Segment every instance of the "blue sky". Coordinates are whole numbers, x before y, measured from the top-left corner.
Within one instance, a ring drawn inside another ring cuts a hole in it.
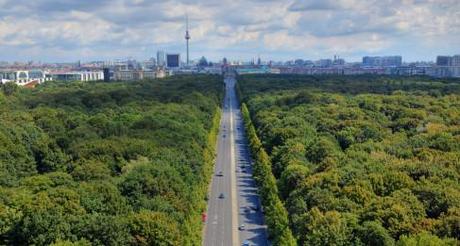
[[[336,54],[350,61],[358,61],[363,55],[402,55],[405,61],[432,60],[439,54],[451,55],[460,53],[460,0],[264,0],[131,0],[0,0],[0,61],[76,61],[103,60],[132,57],[140,60],[153,57],[158,49],[168,52],[185,52],[184,35],[185,17],[188,13],[191,23],[191,58],[196,59],[203,55],[213,60],[223,58],[246,60],[260,55],[263,60],[315,59],[332,57]]]

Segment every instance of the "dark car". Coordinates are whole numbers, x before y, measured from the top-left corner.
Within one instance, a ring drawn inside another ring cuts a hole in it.
[[[224,199],[225,197],[223,193],[222,192],[219,196],[220,199]]]

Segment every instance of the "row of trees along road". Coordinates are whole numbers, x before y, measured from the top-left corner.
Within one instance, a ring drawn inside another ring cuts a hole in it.
[[[278,189],[276,184],[276,180],[271,170],[271,163],[269,157],[263,148],[260,140],[252,123],[249,112],[246,105],[242,103],[242,116],[244,120],[246,130],[252,155],[254,158],[254,172],[253,174],[259,188],[259,192],[264,210],[265,220],[268,228],[268,232],[270,240],[274,245],[292,246],[296,244],[288,223],[288,217],[287,212],[282,203],[278,195]]]
[[[460,83],[458,79],[444,80],[419,77],[349,76],[249,75],[239,77],[239,89],[242,100],[247,104],[255,129],[264,149],[268,153],[272,173],[276,179],[278,193],[288,213],[289,224],[298,245],[457,245],[460,237]]]
[[[201,245],[201,225],[200,216],[206,205],[205,198],[214,158],[214,148],[220,113],[219,107],[223,94],[222,78],[218,76],[176,76],[159,80],[124,83],[50,83],[31,90],[18,88],[10,84],[3,85],[0,98],[0,245]]]

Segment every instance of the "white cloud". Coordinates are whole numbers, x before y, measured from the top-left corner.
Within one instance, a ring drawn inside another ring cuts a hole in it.
[[[0,0],[0,50],[6,59],[12,60],[21,59],[93,59],[125,56],[130,53],[145,58],[157,48],[181,52],[184,44],[185,16],[187,12],[191,19],[192,53],[198,57],[202,54],[211,54],[213,59],[220,58],[222,51],[229,50],[250,56],[257,52],[271,53],[283,58],[295,53],[311,59],[337,53],[355,55],[373,53],[382,53],[401,54],[416,57],[419,49],[447,50],[452,53],[460,53],[458,43],[460,39],[460,2],[456,0],[281,0],[223,0],[218,2],[211,0],[171,0],[167,1],[153,0],[70,0],[66,1],[50,0]],[[30,56],[23,54],[19,51],[30,50]]]

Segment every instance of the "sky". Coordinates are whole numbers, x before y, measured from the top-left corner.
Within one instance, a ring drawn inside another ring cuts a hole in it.
[[[229,60],[247,60],[259,57],[263,60],[279,60],[332,58],[335,54],[349,61],[360,61],[363,55],[402,55],[404,61],[435,60],[436,55],[452,55],[460,53],[460,0],[170,0],[0,0],[0,61],[28,61],[59,62],[122,59],[130,57],[141,60],[153,57],[158,49],[171,53],[181,53],[185,59],[185,16],[189,15],[191,39],[190,59],[197,59],[204,56],[211,60],[219,60],[226,56]]]

